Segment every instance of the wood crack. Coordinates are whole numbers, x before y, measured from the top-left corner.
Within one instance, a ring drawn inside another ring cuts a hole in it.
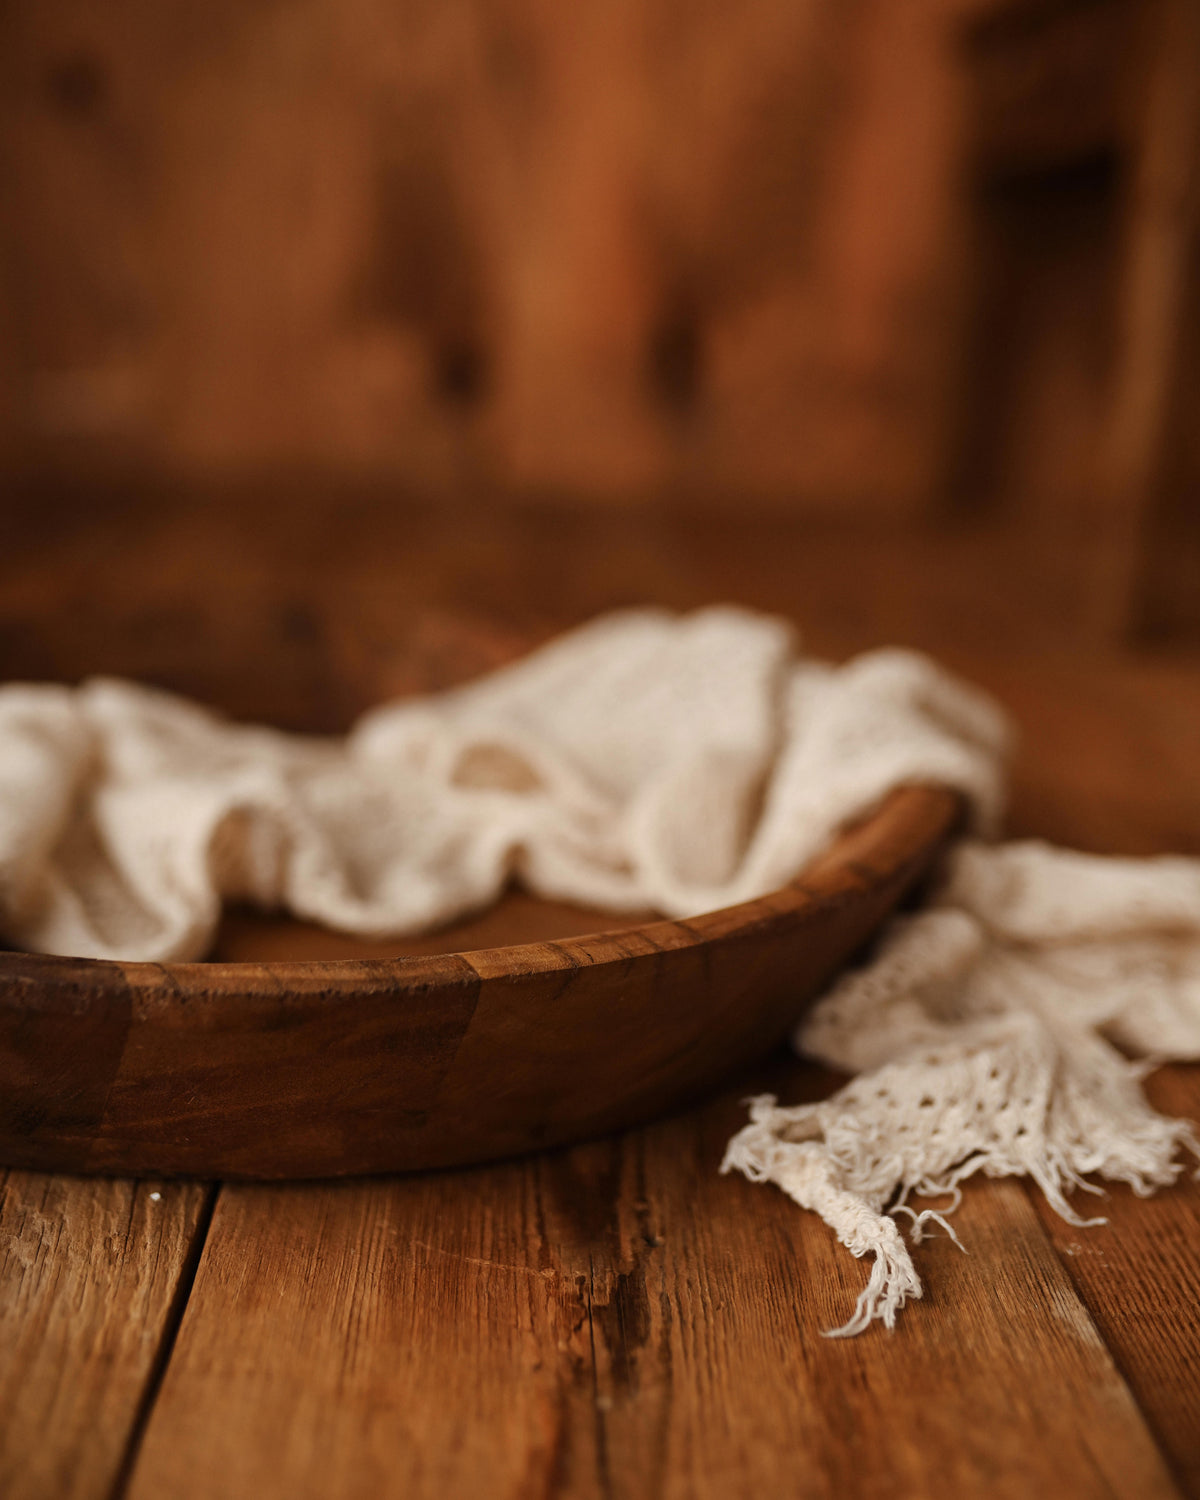
[[[210,1184],[206,1190],[180,1271],[174,1295],[160,1333],[158,1344],[125,1444],[109,1494],[109,1500],[122,1500],[127,1492],[153,1411],[170,1363],[178,1335],[191,1295],[200,1261],[208,1235],[220,1190],[220,1184]]]

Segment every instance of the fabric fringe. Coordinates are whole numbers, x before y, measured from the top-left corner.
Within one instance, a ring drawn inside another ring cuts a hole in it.
[[[912,1244],[920,1243],[933,1223],[964,1249],[948,1218],[961,1203],[961,1184],[971,1176],[1028,1176],[1036,1182],[1055,1212],[1074,1226],[1091,1227],[1107,1222],[1102,1216],[1082,1217],[1072,1208],[1065,1194],[1075,1189],[1102,1195],[1104,1190],[1084,1173],[1127,1183],[1140,1197],[1175,1182],[1185,1167],[1179,1153],[1189,1151],[1200,1160],[1200,1139],[1192,1122],[1161,1116],[1148,1105],[1136,1085],[1144,1070],[1110,1050],[1111,1084],[1124,1100],[1125,1109],[1086,1137],[1071,1128],[1077,1079],[1038,1099],[1032,1124],[1014,1126],[1006,1143],[995,1129],[989,1141],[974,1139],[967,1154],[948,1164],[942,1142],[959,1134],[964,1114],[985,1115],[957,1085],[938,1092],[936,1078],[960,1085],[963,1073],[979,1072],[980,1053],[949,1048],[932,1069],[924,1056],[861,1077],[821,1103],[781,1108],[772,1094],[749,1099],[750,1121],[729,1143],[720,1171],[739,1171],[753,1182],[773,1183],[801,1206],[818,1214],[854,1257],[873,1256],[871,1274],[848,1321],[824,1333],[828,1338],[859,1335],[877,1320],[890,1330],[908,1299],[920,1299],[924,1288],[897,1220],[906,1215]],[[895,1089],[906,1082],[920,1086],[919,1122],[907,1143],[896,1139]],[[907,1202],[912,1194],[922,1198],[949,1196],[950,1204],[918,1211]],[[1022,1071],[997,1051],[990,1059],[1009,1080]]]

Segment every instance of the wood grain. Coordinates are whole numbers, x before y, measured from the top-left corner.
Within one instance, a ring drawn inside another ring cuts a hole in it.
[[[210,1190],[202,1183],[78,1179],[9,1171],[0,1185],[0,1493],[8,1500],[107,1500],[121,1480],[128,1450],[174,1334],[179,1307],[206,1224]]]
[[[928,1296],[906,1310],[896,1332],[830,1345],[816,1331],[844,1318],[866,1271],[781,1195],[714,1172],[744,1094],[772,1087],[791,1100],[819,1095],[834,1080],[788,1062],[752,1070],[738,1089],[702,1109],[612,1141],[469,1171],[302,1187],[226,1187],[129,1484],[119,1474],[122,1452],[137,1454],[147,1319],[129,1325],[128,1288],[156,1284],[166,1262],[138,1236],[118,1255],[134,1194],[127,1184],[14,1176],[31,1216],[0,1283],[4,1424],[0,1489],[33,1500],[76,1494],[145,1500],[315,1494],[724,1495],[871,1496],[1134,1496],[1200,1492],[1195,1329],[1195,1188],[1187,1183],[1143,1203],[1115,1190],[1107,1229],[1071,1231],[1015,1184],[974,1184],[955,1223],[970,1254],[936,1238],[917,1250]],[[0,668],[6,677],[132,671],[254,717],[339,730],[378,693],[422,690],[505,658],[525,634],[546,634],[602,608],[650,599],[679,608],[728,597],[796,619],[812,649],[835,656],[888,641],[930,648],[999,696],[1022,721],[1011,828],[1103,852],[1200,851],[1200,672],[1195,659],[1086,651],[1080,554],[1069,532],[1045,552],[1005,528],[849,535],[741,516],[626,516],[619,525],[556,509],[422,508],[285,484],[171,506],[163,493],[91,498],[69,512],[30,504],[15,542],[0,551]],[[1159,1106],[1196,1115],[1195,1070],[1179,1068],[1150,1081]],[[0,1254],[18,1242],[6,1199]]]
[[[961,1496],[1172,1496],[1177,1493],[1135,1404],[1019,1187],[1007,1184],[970,1191],[957,1223],[972,1253],[935,1240],[918,1252],[932,1290],[892,1337],[880,1330],[852,1343],[823,1340],[819,1331],[844,1318],[866,1273],[819,1224],[774,1193],[715,1173],[726,1137],[743,1116],[737,1096],[637,1134],[483,1171],[356,1185],[224,1190],[174,1356],[133,1477],[130,1496],[311,1497],[493,1495],[697,1497],[927,1495],[948,1487]],[[792,1094],[823,1080],[791,1063],[775,1079]]]
[[[1193,431],[1198,403],[1194,305],[1197,41],[1188,0],[855,0],[749,0],[734,10],[590,0],[565,21],[527,0],[461,0],[398,10],[380,0],[212,6],[207,30],[143,0],[24,2],[0,17],[0,472],[191,476],[323,473],[449,496],[470,492],[657,504],[665,496],[876,521],[987,505],[1074,525],[1093,560],[1087,610],[1091,635],[1200,637]]]
[[[785,1037],[800,1007],[821,989],[931,866],[962,817],[961,798],[946,789],[899,787],[785,887],[757,900],[690,918],[544,943],[408,958],[286,963],[145,964],[0,953],[0,1162],[41,1168],[279,1178],[403,1170],[482,1160],[597,1134],[649,1118],[693,1098]]]
[[[566,14],[522,0],[463,0],[397,9],[378,0],[212,6],[206,26],[138,0],[104,6],[9,5],[0,18],[0,326],[9,326],[0,377],[16,392],[0,440],[17,460],[210,471],[278,464],[380,474],[444,491],[477,482],[614,499],[683,482],[776,504],[912,512],[922,507],[934,466],[960,264],[954,253],[955,81],[947,49],[954,15],[977,2],[747,0],[735,10],[581,0]]]
[[[1081,1213],[1106,1217],[1106,1225],[1082,1231],[1063,1222],[1034,1194],[1035,1207],[1067,1273],[1147,1415],[1147,1419],[1186,1494],[1200,1494],[1200,1269],[1195,1252],[1200,1241],[1200,1187],[1192,1160],[1176,1187],[1149,1200],[1138,1198],[1128,1188],[1114,1187],[1100,1200],[1077,1197]],[[1151,1079],[1147,1091],[1156,1108],[1200,1125],[1200,1074],[1195,1067],[1173,1066]]]

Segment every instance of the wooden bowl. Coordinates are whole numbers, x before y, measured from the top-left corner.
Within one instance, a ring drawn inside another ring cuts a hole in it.
[[[845,833],[791,885],[761,899],[683,921],[655,921],[589,936],[405,957],[184,964],[125,963],[0,953],[0,1165],[80,1172],[250,1178],[301,1178],[437,1167],[498,1157],[615,1130],[675,1108],[771,1048],[933,861],[960,816],[959,798],[944,789],[898,789],[869,818]],[[243,925],[224,941],[242,953],[279,951],[281,924]]]

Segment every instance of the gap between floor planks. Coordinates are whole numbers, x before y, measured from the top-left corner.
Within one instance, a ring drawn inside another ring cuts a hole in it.
[[[2,1486],[5,1496],[310,1495],[361,1493],[452,1494],[749,1494],[762,1484],[800,1494],[917,1493],[951,1481],[963,1494],[1019,1494],[1032,1483],[1071,1494],[1174,1494],[1150,1431],[1189,1494],[1196,1490],[1195,1329],[1178,1315],[1197,1276],[1187,1246],[1200,1195],[1187,1187],[1146,1204],[1111,1195],[1111,1230],[1073,1230],[1012,1184],[978,1185],[959,1218],[971,1256],[936,1242],[920,1252],[931,1294],[905,1313],[899,1333],[834,1344],[815,1336],[845,1314],[864,1275],[819,1225],[776,1194],[712,1172],[737,1104],[732,1099],[616,1141],[473,1172],[350,1184],[223,1189],[161,1394],[156,1385],[212,1198],[204,1187],[8,1176],[0,1219],[21,1268],[8,1307],[17,1335],[4,1340],[10,1439]],[[1170,1069],[1162,1104],[1181,1110],[1198,1103],[1195,1073]],[[139,1453],[140,1413],[157,1392]],[[1142,1401],[1149,1433],[1124,1382]]]
[[[764,1487],[802,1495],[923,1494],[949,1483],[961,1494],[1177,1494],[1137,1407],[1027,1198],[1017,1184],[981,1184],[969,1194],[960,1225],[973,1251],[965,1258],[944,1241],[921,1252],[931,1294],[907,1312],[900,1332],[846,1343],[816,1336],[850,1307],[864,1271],[832,1243],[826,1229],[773,1193],[712,1172],[734,1102],[623,1139],[477,1172],[344,1185],[224,1188],[178,1343],[133,1476],[132,1496],[384,1494],[751,1495]]]
[[[1141,1200],[1126,1186],[1113,1187],[1102,1199],[1076,1194],[1075,1205],[1082,1217],[1103,1216],[1108,1223],[1091,1229],[1072,1226],[1057,1216],[1031,1183],[1026,1192],[1077,1293],[1099,1329],[1119,1370],[1137,1397],[1147,1421],[1185,1494],[1200,1496],[1200,1262],[1200,1183],[1195,1159],[1188,1159],[1176,1187]],[[1200,1067],[1172,1065],[1150,1077],[1146,1089],[1154,1105],[1167,1114],[1200,1122]]]
[[[122,1476],[169,1349],[203,1239],[215,1190],[204,1184],[80,1178],[8,1171],[0,1189],[0,1492],[8,1500],[103,1500],[123,1487]]]
[[[958,1219],[971,1258],[938,1241],[920,1252],[931,1295],[905,1313],[897,1334],[830,1346],[815,1331],[843,1318],[864,1275],[815,1223],[773,1192],[713,1176],[725,1131],[739,1115],[728,1103],[624,1140],[478,1173],[329,1187],[225,1190],[160,1398],[156,1385],[211,1198],[201,1185],[79,1181],[10,1172],[3,1185],[0,1489],[6,1500],[107,1500],[110,1495],[281,1493],[320,1494],[274,1450],[294,1408],[322,1439],[311,1473],[328,1477],[349,1454],[348,1485],[370,1473],[403,1480],[412,1496],[486,1476],[489,1494],[536,1480],[544,1494],[653,1494],[653,1484],[733,1495],[757,1482],[802,1495],[852,1491],[918,1494],[926,1481],[996,1495],[1046,1452],[1063,1494],[1171,1492],[1151,1450],[1152,1433],[1185,1493],[1200,1496],[1200,1332],[1196,1326],[1200,1191],[1191,1183],[1143,1203],[1118,1188],[1101,1207],[1110,1226],[1082,1231],[1058,1221],[1032,1189],[980,1184]],[[1094,715],[1108,739],[1080,730],[1080,681],[1069,695],[1046,689],[1022,716],[1038,743],[1016,788],[1026,824],[1063,840],[1101,847],[1195,847],[1195,823],[1181,812],[1179,747],[1196,728],[1175,682],[1131,713],[1124,684],[1103,676]],[[1200,1118],[1200,1074],[1178,1067],[1150,1082],[1161,1107]],[[423,1324],[384,1293],[397,1286],[437,1292],[443,1318]],[[480,1421],[455,1434],[455,1405],[468,1398],[515,1422],[515,1441]],[[565,1201],[614,1182],[590,1241]],[[1071,779],[1089,763],[1084,739],[1108,745],[1086,798]],[[395,1328],[403,1311],[431,1362],[427,1380]],[[1172,760],[1155,777],[1134,777],[1148,747]],[[672,1181],[665,1141],[687,1161],[687,1191]],[[238,1257],[264,1267],[259,1289],[236,1279]],[[177,1492],[156,1486],[185,1459],[193,1465]],[[641,1152],[649,1175],[645,1191],[624,1184]],[[361,1222],[376,1237],[360,1252],[346,1231]],[[1171,706],[1171,731],[1141,710]],[[1113,809],[1114,827],[1094,828],[1095,808]],[[230,1471],[205,1488],[227,1447]],[[1059,1345],[1074,1385],[1055,1365]],[[1017,677],[1004,694],[1020,707]]]

